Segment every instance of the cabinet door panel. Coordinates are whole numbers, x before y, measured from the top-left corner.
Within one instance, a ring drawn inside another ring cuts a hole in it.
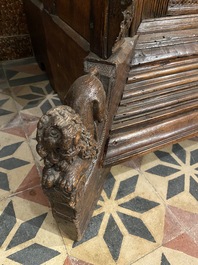
[[[88,41],[90,40],[90,29],[89,25],[90,21],[90,10],[91,0],[66,0],[68,1],[62,0],[57,0],[56,3],[56,15],[69,25],[69,26],[77,32],[84,38]]]

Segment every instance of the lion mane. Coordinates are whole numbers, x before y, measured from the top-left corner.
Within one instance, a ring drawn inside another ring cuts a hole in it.
[[[80,158],[82,160],[88,160],[95,159],[98,151],[98,147],[96,141],[83,124],[81,119],[79,115],[71,108],[69,106],[63,105],[54,108],[41,117],[37,127],[37,134],[36,138],[38,143],[36,148],[39,155],[44,159],[45,167],[49,168],[54,167],[58,171],[66,171],[73,161]]]

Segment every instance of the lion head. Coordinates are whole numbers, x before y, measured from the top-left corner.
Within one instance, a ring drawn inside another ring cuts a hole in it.
[[[44,160],[45,166],[50,167],[54,166],[58,170],[64,171],[78,157],[84,160],[87,159],[95,159],[97,152],[97,144],[96,142],[83,124],[81,119],[79,115],[71,108],[69,106],[63,105],[50,110],[44,115],[41,118],[38,123],[37,130],[37,134],[36,138],[38,142],[36,149],[38,153]]]

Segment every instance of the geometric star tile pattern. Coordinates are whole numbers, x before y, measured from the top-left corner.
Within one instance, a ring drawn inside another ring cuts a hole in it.
[[[146,265],[177,265],[198,265],[198,138],[181,142],[156,151],[140,158],[132,160],[112,168],[83,239],[78,242],[73,242],[61,231],[52,215],[48,200],[43,193],[40,183],[41,173],[43,164],[35,150],[36,142],[36,128],[39,117],[54,106],[60,105],[60,101],[52,89],[44,72],[41,71],[33,58],[28,59],[2,63],[0,67],[0,207],[0,264],[9,265],[19,264],[36,265],[44,264],[51,265],[57,264],[72,265]]]
[[[89,246],[91,247],[96,241],[100,242],[100,246],[104,252],[104,259],[111,261],[109,264],[124,264],[127,260],[125,256],[125,245],[133,245],[134,238],[138,238],[139,244],[133,249],[137,251],[141,244],[149,245],[149,247],[155,249],[159,244],[162,236],[163,226],[162,227],[163,219],[162,217],[164,212],[163,202],[159,197],[155,195],[154,191],[151,186],[136,170],[125,167],[115,166],[109,175],[104,187],[102,194],[87,230],[82,240],[76,243],[70,243],[71,248],[69,253],[73,256],[76,256],[80,259],[82,259],[81,252],[83,253]],[[154,212],[159,218],[155,218],[154,223],[159,226],[158,234],[144,219],[147,215],[150,219]],[[94,264],[102,264],[102,259],[99,261],[96,260],[95,253],[89,253],[89,257],[87,261]],[[129,260],[133,262],[133,251],[129,254],[130,258]],[[145,196],[144,187],[148,192]],[[65,239],[66,244],[69,244],[66,238]]]
[[[18,108],[22,114],[28,114],[32,116],[40,117],[50,109],[61,104],[57,94],[55,94],[48,81],[45,81],[38,84],[30,85],[32,84],[21,87],[15,87],[13,90],[14,98],[16,102]]]
[[[176,196],[180,195],[182,193],[187,193],[194,198],[191,199],[197,202],[198,198],[198,177],[197,179],[198,171],[198,149],[193,146],[192,141],[186,141],[182,143],[175,143],[167,152],[167,147],[163,150],[157,151],[145,157],[143,163],[149,160],[152,161],[155,161],[153,166],[151,162],[142,168],[145,172],[148,179],[153,182],[155,178],[156,183],[161,181],[163,187],[164,183],[166,187],[166,191],[163,195],[163,199],[169,200]],[[156,158],[158,162],[156,166],[156,164]]]
[[[38,204],[28,202],[28,201],[25,202],[20,198],[13,197],[6,206],[6,201],[2,201],[0,212],[0,221],[1,225],[0,232],[1,255],[0,260],[1,264],[15,264],[11,262],[19,262],[16,264],[43,264],[45,261],[48,264],[54,264],[58,261],[58,264],[63,264],[67,256],[66,250],[63,243],[62,238],[54,220],[53,219],[48,207],[43,206],[38,208]],[[48,244],[49,238],[54,241],[50,244]],[[25,207],[26,211],[21,210]],[[46,227],[46,223],[48,223],[48,227]]]

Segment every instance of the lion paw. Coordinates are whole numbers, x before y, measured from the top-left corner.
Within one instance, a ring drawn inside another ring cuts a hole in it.
[[[71,192],[76,189],[77,186],[79,181],[79,177],[77,177],[72,174],[67,174],[67,175],[62,177],[61,179],[60,177],[59,183],[59,187],[66,192],[72,193]]]
[[[44,173],[42,179],[42,186],[49,189],[50,188],[52,188],[56,184],[59,177],[59,173],[53,169],[51,168],[47,168],[49,169],[44,169]]]

